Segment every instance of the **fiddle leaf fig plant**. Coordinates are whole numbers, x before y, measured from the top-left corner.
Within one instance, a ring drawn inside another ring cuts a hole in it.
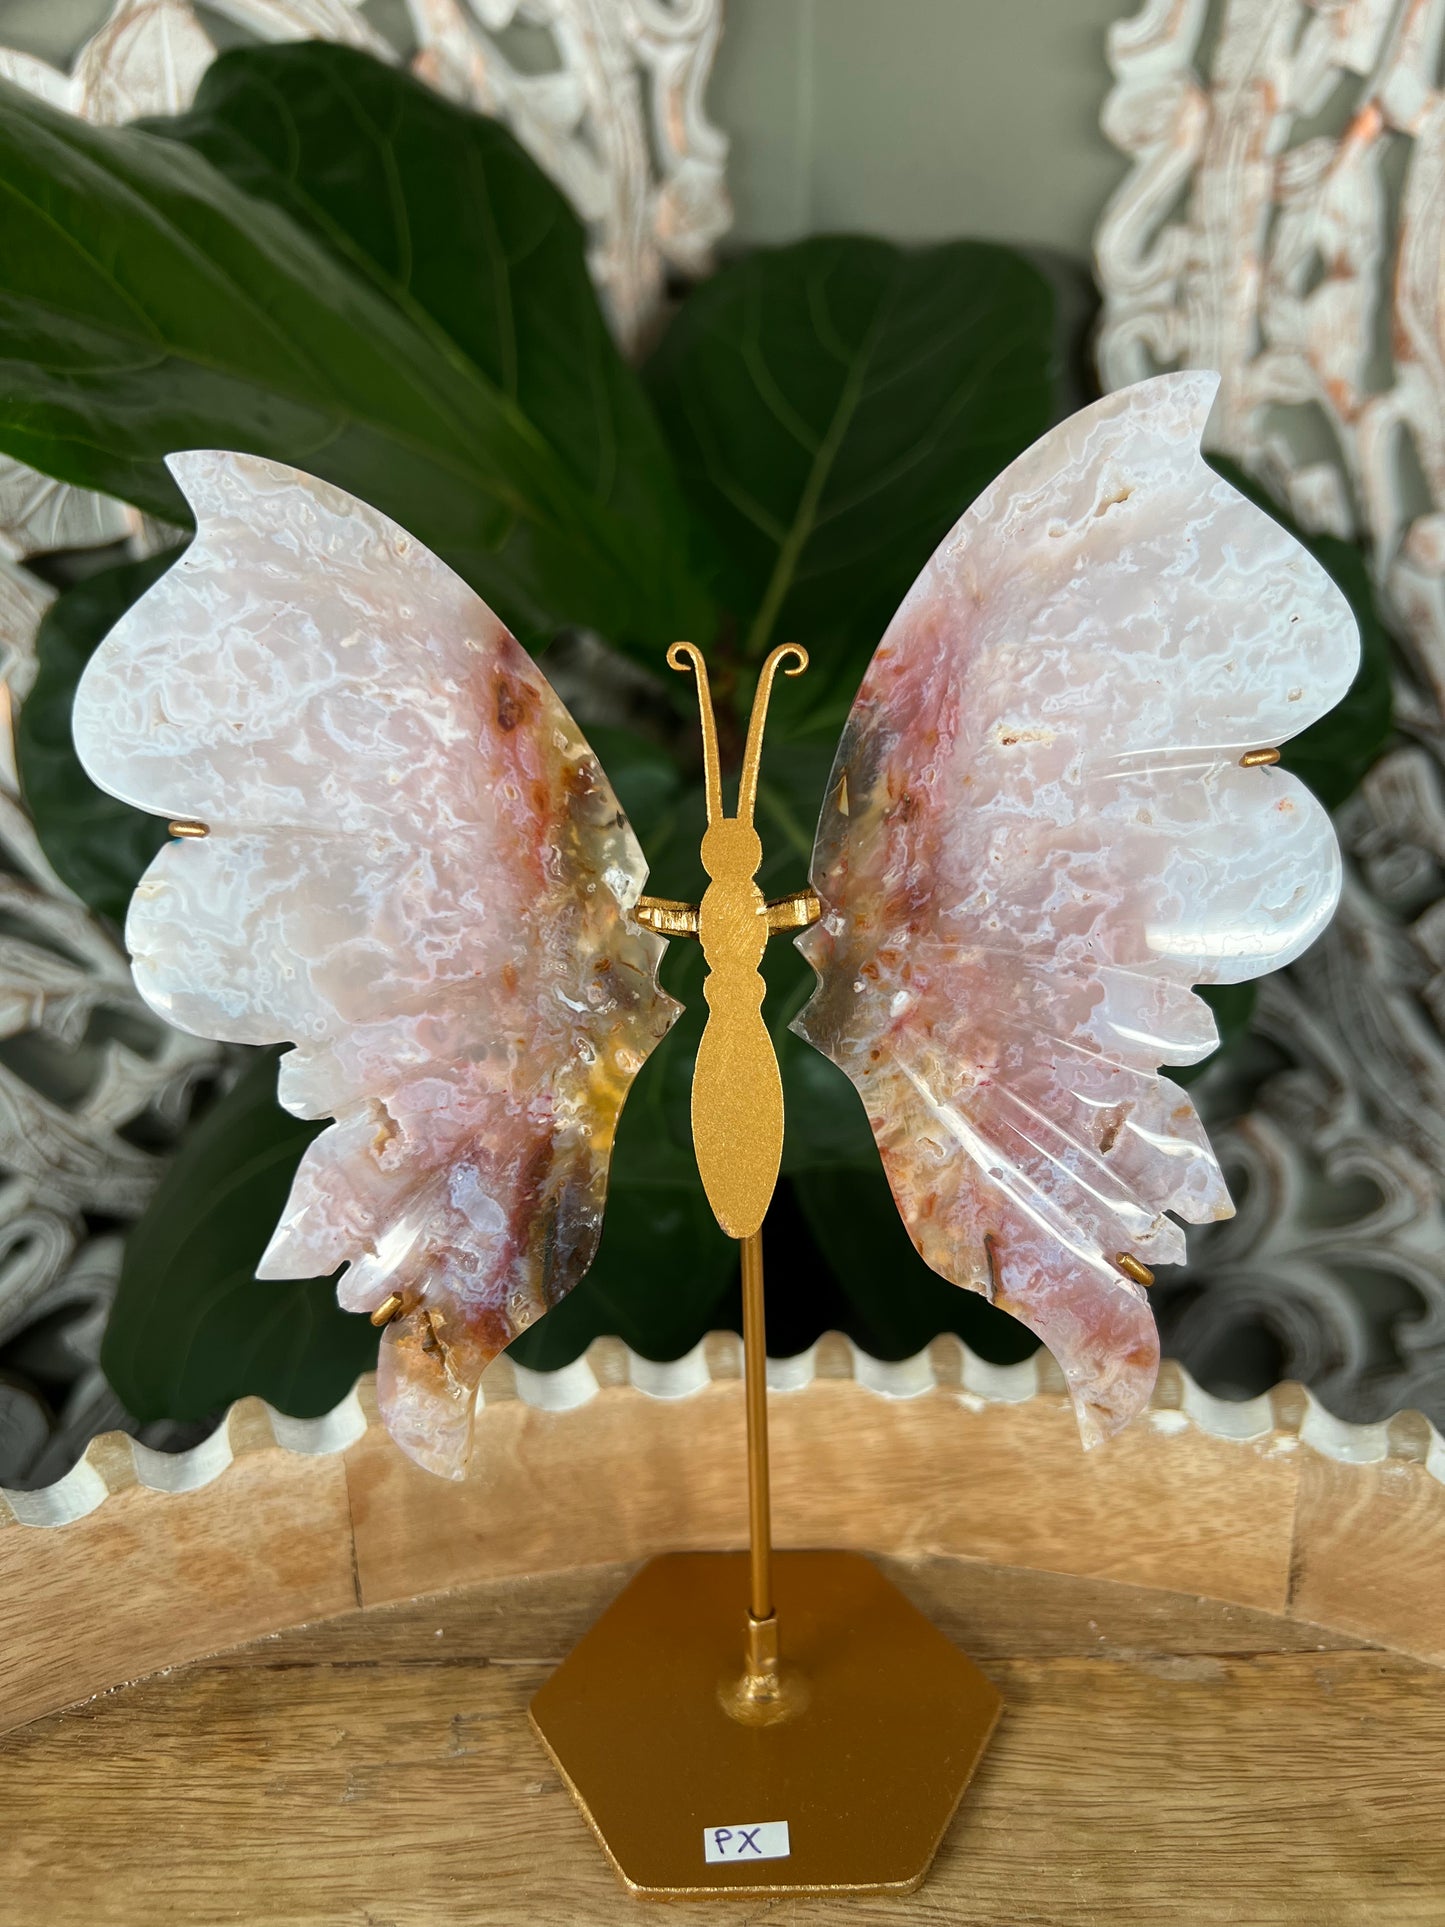
[[[1009,249],[968,241],[908,251],[871,239],[822,237],[744,258],[695,290],[680,309],[644,372],[693,514],[697,562],[723,611],[737,656],[757,662],[779,640],[803,640],[815,659],[807,677],[779,688],[772,713],[774,741],[806,731],[824,736],[831,752],[866,663],[922,563],[971,499],[1053,419],[1053,295],[1035,268]]]
[[[566,201],[504,128],[441,100],[403,73],[341,47],[307,44],[242,49],[215,62],[188,114],[123,130],[89,127],[7,88],[1,122],[0,451],[184,527],[185,510],[163,458],[184,447],[236,447],[300,466],[376,504],[453,565],[535,651],[562,645],[556,674],[638,830],[659,895],[697,899],[703,803],[688,693],[654,672],[678,635],[708,650],[724,748],[737,746],[759,662],[775,641],[802,641],[813,656],[808,676],[779,687],[757,806],[769,895],[802,885],[832,753],[854,691],[894,606],[963,507],[1061,412],[1050,284],[1016,250],[969,241],[909,250],[867,238],[827,237],[746,255],[687,293],[640,371],[614,346],[587,272],[582,228]],[[312,1127],[275,1105],[273,1052],[235,1052],[239,1076],[201,1118],[130,1238],[103,1359],[118,1393],[139,1417],[196,1417],[249,1390],[299,1414],[325,1409],[374,1353],[375,1333],[335,1307],[330,1280],[260,1285],[251,1275]],[[801,1346],[830,1324],[895,1357],[950,1328],[1001,1360],[1034,1344],[1001,1313],[927,1273],[902,1230],[852,1086],[785,1031],[812,979],[791,945],[772,945],[765,963],[789,1106],[784,1176],[769,1229],[780,1281],[770,1309],[775,1345]],[[676,1356],[735,1313],[735,1254],[708,1212],[691,1154],[687,1095],[702,1010],[697,946],[672,945],[663,980],[688,1010],[644,1068],[622,1118],[600,1254],[583,1285],[512,1347],[527,1365],[557,1367],[606,1330],[653,1356]],[[39,637],[40,677],[19,724],[20,775],[42,845],[65,882],[114,921],[164,831],[86,784],[64,729],[77,676],[107,628],[174,557],[120,565],[60,594]],[[1333,801],[1360,757],[1322,741],[1312,753]],[[1372,684],[1371,742],[1389,719]]]
[[[710,630],[709,603],[687,571],[688,535],[667,453],[638,381],[613,346],[587,274],[581,223],[504,128],[445,102],[405,75],[345,48],[306,44],[237,52],[214,63],[192,114],[142,129],[95,128],[7,87],[0,127],[6,274],[0,309],[5,375],[0,448],[59,478],[100,490],[182,525],[187,511],[162,459],[174,449],[220,445],[304,466],[393,514],[455,567],[531,645],[544,644],[563,625],[587,626],[650,657],[657,634]]]

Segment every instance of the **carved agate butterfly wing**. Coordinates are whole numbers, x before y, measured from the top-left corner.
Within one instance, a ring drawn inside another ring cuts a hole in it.
[[[1217,1045],[1215,1020],[1193,985],[1240,982],[1296,958],[1328,921],[1340,889],[1340,855],[1326,813],[1290,774],[1240,760],[1284,742],[1336,704],[1356,675],[1359,639],[1345,598],[1297,541],[1205,466],[1199,444],[1218,379],[1187,373],[1154,379],[1110,396],[1054,429],[1000,476],[947,536],[897,613],[871,663],[847,723],[821,816],[811,876],[824,918],[798,940],[821,982],[795,1028],[846,1072],[862,1096],[904,1224],[928,1265],[1021,1318],[1059,1359],[1088,1442],[1118,1429],[1146,1402],[1159,1360],[1154,1320],[1132,1270],[1185,1257],[1179,1225],[1231,1215],[1225,1184],[1188,1095],[1158,1067],[1196,1063]]]
[[[491,1357],[580,1280],[598,1243],[615,1122],[632,1078],[678,1012],[656,983],[663,942],[628,919],[647,869],[604,773],[544,677],[484,602],[399,526],[342,491],[269,460],[195,451],[169,463],[197,518],[193,545],[101,644],[81,684],[73,721],[78,752],[96,782],[146,811],[203,821],[210,834],[164,848],[137,889],[125,932],[142,996],[180,1029],[243,1044],[294,1041],[280,1068],[280,1102],[301,1117],[336,1119],[309,1147],[259,1274],[273,1278],[323,1276],[344,1263],[341,1304],[368,1313],[396,1294],[406,1307],[384,1333],[378,1388],[387,1427],[429,1469],[456,1475],[468,1453],[478,1378]]]

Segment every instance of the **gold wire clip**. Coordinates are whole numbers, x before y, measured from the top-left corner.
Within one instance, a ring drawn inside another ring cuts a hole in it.
[[[197,820],[187,819],[180,819],[169,822],[168,828],[170,835],[179,838],[193,839],[204,838],[210,834],[210,826]]]
[[[1155,1284],[1155,1276],[1151,1269],[1131,1253],[1121,1252],[1115,1255],[1115,1262],[1119,1270],[1135,1283],[1146,1289]]]
[[[1267,747],[1248,751],[1239,758],[1239,766],[1243,768],[1265,767],[1278,764],[1281,759],[1281,751],[1276,747]]]
[[[806,929],[819,920],[822,914],[820,900],[813,890],[807,887],[767,901],[764,907],[770,933]]]
[[[643,895],[634,906],[632,914],[637,923],[656,934],[666,937],[696,937],[698,932],[698,907],[684,902]]]
[[[389,1324],[402,1310],[404,1301],[400,1294],[392,1293],[369,1315],[369,1321],[374,1327],[382,1328]]]

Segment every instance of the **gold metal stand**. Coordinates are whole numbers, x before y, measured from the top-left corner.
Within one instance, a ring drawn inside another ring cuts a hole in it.
[[[819,913],[810,890],[768,904],[754,881],[762,850],[752,822],[762,735],[773,677],[789,654],[799,674],[808,660],[794,644],[775,650],[763,666],[748,731],[735,818],[723,816],[716,731],[702,656],[689,644],[675,644],[668,661],[697,676],[709,811],[701,858],[711,881],[699,907],[644,898],[637,919],[668,936],[697,936],[705,952],[708,1013],[691,1094],[694,1141],[707,1197],[724,1231],[740,1241],[743,1293],[749,1552],[668,1555],[645,1566],[532,1701],[531,1720],[624,1883],[635,1893],[671,1897],[823,1891],[911,1890],[921,1882],[1002,1709],[998,1692],[867,1560],[853,1553],[773,1551],[771,1534],[762,1223],[779,1171],[783,1133],[782,1082],[762,1011],[761,955],[772,931],[802,928]]]
[[[773,1598],[766,1370],[766,1341],[761,1232],[744,1239],[741,1247],[747,1432],[750,1551],[750,1588],[746,1683],[756,1698],[776,1693],[778,1660],[777,1625]]]

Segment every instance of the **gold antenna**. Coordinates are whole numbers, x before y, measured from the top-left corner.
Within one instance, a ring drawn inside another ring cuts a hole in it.
[[[703,750],[707,819],[710,825],[723,819],[718,741],[707,667],[701,652],[689,641],[677,641],[669,649],[666,656],[670,667],[683,673],[690,669],[696,678]],[[751,751],[751,733],[748,746]]]
[[[773,649],[763,664],[754,696],[739,784],[737,816],[748,824],[753,822],[763,734],[775,675],[785,658],[792,657],[792,664],[783,671],[790,677],[795,677],[807,670],[809,659],[807,651],[798,643],[785,643]]]

